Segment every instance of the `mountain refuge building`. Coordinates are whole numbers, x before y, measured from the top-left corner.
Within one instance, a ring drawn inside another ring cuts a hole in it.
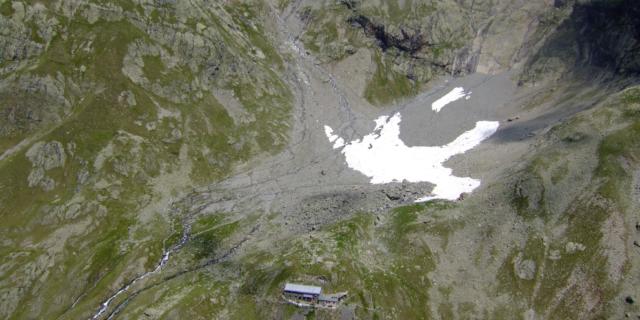
[[[344,292],[333,294],[322,294],[322,288],[317,286],[312,286],[300,284],[286,283],[283,292],[283,296],[287,302],[294,304],[301,307],[313,307],[318,306],[322,307],[335,308],[348,294]]]
[[[320,287],[289,283],[285,284],[283,295],[284,294],[285,298],[307,302],[313,304],[318,302],[318,299],[321,293],[322,288]]]

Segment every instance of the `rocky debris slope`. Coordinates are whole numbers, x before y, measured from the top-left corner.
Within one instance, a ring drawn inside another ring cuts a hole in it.
[[[401,98],[416,95],[430,80],[443,75],[462,75],[475,72],[498,73],[519,65],[533,52],[547,33],[555,28],[571,10],[571,5],[554,4],[547,1],[399,1],[291,1],[287,13],[300,18],[300,36],[308,49],[325,62],[337,62],[363,49],[372,57],[373,71],[367,75],[368,86],[360,93],[371,103],[383,105]]]

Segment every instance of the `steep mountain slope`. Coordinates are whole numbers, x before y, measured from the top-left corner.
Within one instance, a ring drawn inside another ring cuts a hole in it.
[[[362,89],[367,100],[374,104],[386,104],[400,98],[414,95],[419,92],[432,80],[443,75],[462,75],[474,72],[497,73],[520,63],[528,56],[530,47],[535,46],[546,34],[547,28],[553,28],[567,13],[567,8],[551,6],[545,1],[336,1],[297,1],[293,7],[301,18],[303,31],[301,38],[309,50],[316,54],[324,61],[341,60],[357,52],[371,56],[367,68],[367,85]]]
[[[438,319],[477,318],[574,319],[636,317],[640,266],[638,242],[640,89],[637,85],[640,37],[639,7],[631,0],[615,1],[159,1],[3,1],[0,5],[0,138],[0,317],[12,319],[144,318],[289,319]],[[334,148],[323,131],[326,124],[349,142],[370,134],[374,118],[402,113],[400,138],[409,146],[437,146],[449,142],[481,120],[500,121],[498,132],[479,147],[444,163],[458,175],[481,179],[481,187],[457,201],[437,200],[415,205],[412,201],[432,191],[432,183],[375,183],[346,165],[344,155]],[[336,310],[306,310],[282,303],[279,291],[285,282],[314,283],[329,291],[349,291],[349,298]],[[428,106],[454,86],[469,89],[469,96],[434,113]]]
[[[257,13],[261,8],[241,4],[211,5],[196,2],[180,4],[133,3],[126,1],[86,3],[82,1],[36,2],[4,1],[2,24],[2,133],[1,206],[2,218],[2,316],[27,317],[60,315],[73,304],[87,301],[92,309],[115,284],[155,265],[164,245],[170,246],[174,227],[168,214],[171,198],[189,188],[228,175],[233,165],[256,154],[278,152],[286,143],[293,97],[282,76],[285,66],[265,34]]]

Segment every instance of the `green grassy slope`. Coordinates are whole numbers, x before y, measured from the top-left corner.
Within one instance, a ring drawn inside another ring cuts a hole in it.
[[[257,14],[258,6],[234,4],[206,6],[198,2],[156,6],[136,1],[97,1],[66,7],[64,1],[40,3],[34,2],[2,1],[3,24],[9,25],[17,35],[39,45],[41,50],[13,58],[10,38],[3,34],[6,51],[2,53],[0,86],[2,122],[0,153],[14,148],[14,152],[0,162],[0,204],[1,228],[0,318],[56,318],[72,310],[77,317],[94,311],[102,300],[135,275],[155,267],[164,247],[171,246],[179,229],[174,231],[168,205],[171,198],[192,188],[225,177],[235,164],[246,161],[257,154],[278,152],[286,142],[292,95],[282,79],[282,59],[266,37],[259,17],[245,18]],[[244,118],[235,119],[215,94],[222,90],[234,96]],[[62,146],[56,150],[65,160],[51,167],[43,164],[53,156],[50,149],[39,149],[39,143]],[[41,160],[29,160],[27,150],[40,151]],[[29,183],[29,176],[42,171],[44,176]],[[191,18],[182,20],[185,11]]]
[[[635,223],[629,192],[640,151],[636,135],[639,88],[632,88],[616,94],[597,106],[550,130],[539,147],[507,182],[488,186],[481,193],[462,202],[435,202],[404,207],[377,214],[362,212],[347,220],[328,225],[309,234],[291,235],[256,240],[231,260],[192,272],[144,291],[126,306],[122,314],[134,318],[146,313],[166,319],[185,313],[194,318],[227,317],[238,319],[290,318],[302,315],[309,319],[339,319],[344,313],[363,319],[436,319],[483,318],[502,319],[525,318],[529,313],[546,318],[576,319],[616,317],[624,312],[624,297],[630,293],[623,284],[632,272],[629,237]],[[321,285],[326,292],[348,291],[348,298],[339,311],[299,309],[283,303],[279,292],[286,281]],[[223,248],[235,242],[255,222],[247,220],[234,222],[232,233],[222,232],[226,237],[214,247]],[[202,230],[216,229],[224,217],[215,214],[200,223]],[[261,234],[278,234],[282,224],[266,223]],[[196,245],[183,254],[197,257],[203,253]],[[602,136],[586,129],[595,127],[604,132]],[[214,256],[223,250],[213,250]]]

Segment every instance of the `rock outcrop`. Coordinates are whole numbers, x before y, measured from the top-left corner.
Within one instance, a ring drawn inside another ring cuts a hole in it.
[[[26,152],[26,156],[32,164],[32,170],[28,177],[28,185],[31,187],[40,186],[46,191],[50,191],[55,188],[55,180],[45,174],[50,170],[63,167],[65,163],[66,157],[65,151],[63,145],[57,141],[45,142],[37,142]]]

